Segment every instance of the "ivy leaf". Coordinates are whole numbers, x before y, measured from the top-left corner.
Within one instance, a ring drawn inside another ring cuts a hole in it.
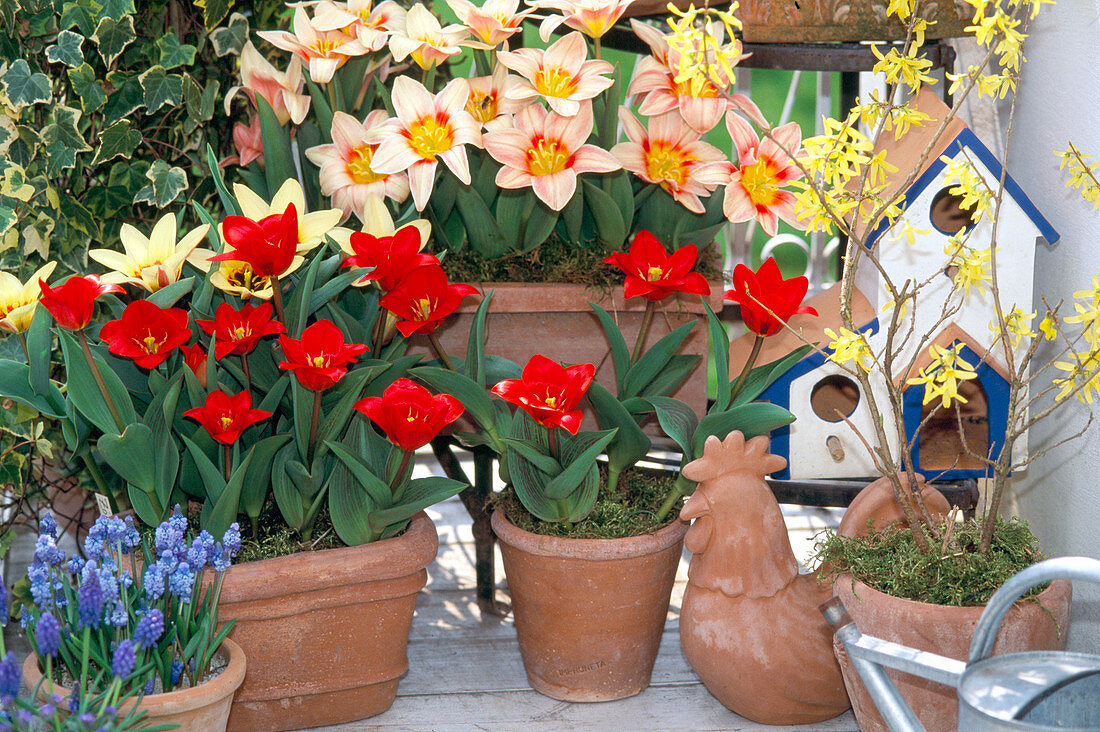
[[[188,115],[197,122],[204,122],[210,120],[213,116],[220,83],[215,80],[208,81],[205,88],[200,87],[196,81],[189,75],[185,74],[183,78],[183,96]]]
[[[149,115],[166,104],[176,106],[182,101],[183,85],[182,77],[177,74],[167,74],[164,67],[158,65],[149,69],[140,76],[140,82],[144,92],[143,100]]]
[[[233,13],[230,17],[227,26],[216,28],[209,33],[209,38],[217,56],[222,57],[228,54],[239,54],[248,40],[249,26],[247,18],[239,13]]]
[[[52,116],[53,121],[43,129],[42,138],[47,155],[46,163],[47,175],[54,178],[66,169],[74,167],[77,153],[89,151],[92,149],[83,138],[76,126],[81,114],[78,110],[64,106],[56,108]]]
[[[78,28],[81,34],[87,36],[93,33],[96,26],[96,17],[102,7],[93,0],[77,0],[73,2],[66,2],[62,9],[59,24],[60,28],[65,29]]]
[[[144,176],[151,182],[138,191],[134,197],[135,202],[146,202],[159,208],[163,208],[175,200],[187,188],[187,177],[184,169],[174,166],[169,166],[164,160],[157,160],[150,167]]]
[[[85,39],[81,34],[68,30],[63,30],[57,34],[56,42],[45,49],[47,59],[52,63],[62,63],[67,66],[74,67],[81,65],[84,61],[82,46]]]
[[[215,29],[226,16],[234,4],[234,0],[195,0],[194,5],[202,7],[205,27],[208,31]]]
[[[170,69],[184,65],[191,66],[195,61],[196,47],[188,44],[181,44],[179,39],[173,31],[157,39],[155,43],[160,52],[160,65],[166,69]]]
[[[51,89],[49,79],[46,75],[38,72],[32,72],[28,62],[24,59],[20,58],[13,63],[2,78],[3,83],[9,100],[15,107],[20,107],[48,101],[51,97]]]
[[[118,157],[129,158],[135,149],[142,141],[142,135],[139,131],[132,129],[130,120],[121,120],[107,128],[101,133],[100,146],[91,162],[93,167]]]
[[[81,107],[85,113],[91,113],[102,107],[107,100],[107,96],[100,82],[96,79],[94,71],[88,63],[84,62],[75,68],[66,71],[74,92],[80,99]]]
[[[139,77],[135,74],[115,71],[107,74],[107,82],[116,89],[109,96],[104,111],[104,122],[109,125],[129,115],[141,106],[144,102],[144,91],[141,85]]]
[[[136,37],[134,29],[132,16],[128,15],[117,21],[110,17],[104,17],[100,19],[92,38],[97,45],[99,53],[106,66],[110,67],[114,61]]]
[[[133,0],[103,0],[102,6],[96,17],[97,20],[107,17],[116,18],[135,13],[135,5]]]

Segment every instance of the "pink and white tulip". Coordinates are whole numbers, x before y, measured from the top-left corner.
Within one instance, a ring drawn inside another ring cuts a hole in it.
[[[647,182],[657,184],[690,211],[701,214],[706,210],[699,196],[709,196],[720,185],[729,180],[732,167],[721,151],[701,139],[701,134],[686,124],[677,112],[671,112],[648,119],[648,132],[626,106],[619,108],[619,118],[629,140],[616,144],[610,152],[621,162],[623,167]]]
[[[523,48],[515,52],[498,52],[498,62],[519,74],[522,81],[507,92],[508,99],[525,102],[540,97],[545,99],[553,111],[562,116],[577,115],[582,105],[610,87],[614,82],[608,75],[614,70],[610,63],[600,60],[588,60],[584,37],[575,31],[560,39],[544,50]]]
[[[410,57],[421,69],[429,69],[460,53],[470,31],[465,26],[454,24],[443,27],[430,10],[422,4],[418,3],[407,12],[404,27],[394,28],[388,42],[394,61],[399,62]]]
[[[703,134],[715,127],[727,111],[734,109],[744,113],[760,126],[767,126],[767,122],[757,105],[745,95],[728,93],[725,88],[720,88],[711,80],[698,75],[677,83],[677,72],[654,58],[648,57],[640,60],[636,66],[633,77],[627,91],[628,95],[644,95],[637,111],[644,116],[654,116],[677,110],[690,127]]]
[[[495,130],[484,135],[484,147],[494,159],[503,164],[495,179],[496,185],[502,188],[517,189],[530,186],[537,197],[553,210],[560,211],[576,192],[577,174],[610,172],[623,167],[610,153],[594,145],[584,144],[591,133],[593,121],[591,105],[583,105],[575,116],[563,116],[547,111],[539,105],[530,105],[515,115],[513,128]]]
[[[303,7],[299,6],[295,8],[293,20],[293,33],[285,31],[259,31],[258,35],[279,48],[294,54],[308,65],[310,77],[316,84],[328,84],[337,70],[351,58],[367,53],[367,49],[354,37],[347,34],[340,30],[317,30]]]
[[[235,123],[232,132],[233,142],[238,154],[236,163],[242,166],[247,166],[256,159],[262,167],[264,164],[262,134],[258,114],[252,114],[249,126],[239,122]]]
[[[773,130],[771,138],[760,139],[746,120],[731,111],[726,117],[726,125],[738,154],[738,166],[733,169],[725,190],[723,209],[725,216],[733,223],[756,219],[767,234],[773,237],[777,231],[779,218],[794,226],[798,226],[795,211],[795,195],[781,188],[804,175],[783,148],[792,151],[797,157],[801,143],[801,132],[797,123],[791,122]]]
[[[537,0],[528,4],[537,9],[547,9],[559,11],[562,15],[550,15],[544,19],[540,26],[540,36],[544,42],[548,41],[552,32],[563,23],[569,27],[593,38],[600,38],[610,30],[634,0]]]
[[[229,116],[232,99],[239,92],[245,93],[256,108],[256,94],[262,96],[275,113],[280,123],[285,125],[289,120],[299,125],[307,114],[311,101],[308,94],[303,94],[304,79],[299,58],[293,57],[285,72],[277,71],[249,40],[242,49],[240,64],[241,85],[230,88],[225,98],[225,111]]]
[[[532,13],[534,9],[519,11],[519,0],[486,0],[480,8],[468,0],[446,0],[449,6],[461,22],[468,26],[476,38],[488,48],[495,48],[520,30],[524,19]]]
[[[453,79],[434,97],[423,85],[406,76],[399,76],[394,81],[392,97],[397,116],[371,132],[366,141],[378,145],[371,163],[372,168],[376,173],[391,174],[407,171],[414,203],[418,211],[423,211],[433,190],[436,171],[440,160],[466,185],[471,179],[465,144],[481,145],[480,126],[464,108],[470,93],[465,79]]]
[[[530,102],[512,100],[507,97],[507,91],[520,82],[518,77],[508,74],[505,66],[497,64],[492,76],[475,77],[468,80],[470,95],[465,108],[471,115],[486,130],[512,126],[511,115],[519,111]]]
[[[362,123],[349,114],[339,111],[334,114],[331,129],[332,143],[309,148],[305,153],[308,159],[320,168],[319,177],[322,194],[331,197],[333,205],[343,211],[345,218],[352,212],[362,221],[367,200],[371,195],[391,198],[400,203],[406,199],[410,190],[407,176],[403,173],[385,174],[373,171],[372,162],[377,146],[366,142],[371,133],[386,123],[387,117],[385,110],[373,110]]]
[[[404,28],[406,10],[393,0],[386,0],[375,6],[372,0],[349,0],[345,3],[331,0],[323,0],[314,7],[313,27],[320,31],[330,31],[341,30],[350,35],[354,35],[368,52],[374,52],[382,49],[386,44],[391,28]]]

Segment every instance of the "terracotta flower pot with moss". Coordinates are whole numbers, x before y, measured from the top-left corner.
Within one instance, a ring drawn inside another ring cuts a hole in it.
[[[246,676],[246,657],[240,646],[231,640],[225,639],[216,655],[224,660],[224,665],[218,674],[195,687],[144,696],[138,701],[128,700],[119,705],[120,716],[126,716],[136,703],[145,714],[142,724],[146,727],[159,727],[163,725],[181,732],[220,732],[225,729],[234,697]],[[25,685],[30,689],[36,689],[38,699],[45,702],[54,694],[61,696],[63,705],[67,705],[70,689],[43,680],[43,673],[39,668],[36,655],[32,653],[25,660],[22,671]]]
[[[846,575],[836,579],[834,590],[863,634],[964,661],[968,660],[970,641],[985,606],[955,607],[918,602],[888,595]],[[997,634],[993,655],[1030,651],[1064,649],[1072,594],[1071,582],[1058,579],[1036,596],[1019,601],[1005,617]],[[951,730],[958,726],[957,690],[927,679],[890,670],[889,674],[925,728],[929,730]],[[886,732],[887,728],[839,640],[834,638],[834,651],[838,659],[857,721],[864,732]]]
[[[677,520],[654,533],[619,539],[573,539],[535,534],[519,529],[499,509],[492,517],[493,530],[499,538],[521,652],[529,683],[537,691],[553,698],[573,702],[608,701],[635,695],[648,686],[664,627],[687,524]]]
[[[222,589],[219,615],[237,620],[230,635],[247,653],[250,667],[233,706],[228,729],[243,732],[286,730],[342,723],[379,714],[393,705],[399,679],[408,669],[406,650],[417,594],[427,581],[426,566],[434,560],[439,545],[435,526],[423,511],[415,515],[403,535],[354,547],[316,551],[236,565],[227,572]]]

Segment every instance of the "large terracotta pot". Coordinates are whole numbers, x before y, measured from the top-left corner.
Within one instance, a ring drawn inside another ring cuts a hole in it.
[[[492,527],[500,541],[521,654],[530,685],[539,692],[556,699],[573,702],[608,701],[635,695],[648,686],[663,631],[687,524],[678,520],[654,534],[617,539],[572,539],[538,535],[516,528],[499,509],[492,517]]]
[[[506,358],[522,366],[532,355],[539,353],[557,361],[570,364],[593,363],[597,366],[596,380],[614,393],[616,389],[614,368],[605,336],[588,302],[596,302],[615,318],[629,347],[633,348],[645,309],[645,298],[622,299],[622,287],[616,287],[612,297],[582,285],[559,283],[488,283],[477,283],[483,293],[494,292],[488,318],[486,352]],[[701,321],[684,342],[679,353],[705,356],[708,348],[705,312],[698,296],[676,296],[665,300],[649,331],[646,344],[651,346],[668,333],[690,320]],[[472,318],[480,302],[479,298],[469,298],[437,332],[447,352],[464,358]],[[707,393],[705,366],[700,365],[692,372],[672,395],[688,403],[701,415],[705,413]],[[712,282],[708,303],[716,313],[722,308],[722,283]],[[428,353],[426,338],[415,337],[415,352]],[[596,429],[589,416],[585,429]]]
[[[906,39],[907,25],[894,17],[886,21],[887,0],[742,0],[737,14],[743,23],[743,39],[750,43],[816,43],[840,41],[901,40]],[[972,8],[965,2],[945,0],[938,3],[923,3],[918,13],[927,20],[935,22],[927,27],[928,38],[951,38],[965,35],[964,28],[971,24]]]
[[[845,574],[836,580],[835,592],[862,633],[915,648],[966,661],[972,636],[984,607],[949,607],[918,602],[886,595]],[[1019,602],[1006,615],[1000,627],[993,654],[1064,649],[1072,592],[1070,581],[1057,580],[1034,599]],[[956,729],[958,722],[958,701],[955,689],[915,676],[890,670],[889,674],[926,729],[939,731]],[[834,650],[839,661],[857,721],[864,732],[886,732],[887,728],[840,642],[834,638]]]
[[[243,647],[249,659],[249,668],[230,715],[229,729],[247,732],[286,730],[347,722],[379,714],[393,705],[399,678],[408,670],[406,650],[417,594],[428,578],[425,569],[437,555],[438,539],[433,522],[420,511],[402,535],[366,545],[304,553],[232,566],[225,576],[219,606],[221,619],[237,618],[230,637]]]
[[[179,732],[219,732],[225,730],[234,694],[241,685],[246,673],[246,657],[240,646],[227,638],[217,652],[228,663],[217,676],[192,688],[142,697],[139,703],[141,711],[145,712],[142,727],[157,727],[163,725],[174,728]],[[47,681],[39,685],[43,675],[38,666],[37,657],[31,653],[25,661],[22,668],[24,682],[29,689],[36,689],[40,700],[45,701],[55,693],[63,698],[62,708],[66,708],[70,690]],[[137,702],[130,700],[120,705],[120,717],[126,716]]]

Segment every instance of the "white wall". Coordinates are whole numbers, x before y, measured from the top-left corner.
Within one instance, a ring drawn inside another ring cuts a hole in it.
[[[1062,236],[1055,247],[1041,249],[1036,256],[1036,304],[1041,307],[1040,294],[1053,303],[1092,283],[1090,278],[1100,270],[1100,215],[1064,185],[1067,173],[1060,171],[1053,150],[1065,150],[1068,139],[1100,160],[1100,0],[1061,0],[1055,5],[1044,5],[1025,50],[1028,61],[1024,68],[1013,137],[1010,143],[1010,170]],[[1049,553],[1057,555],[1086,555],[1100,559],[1100,403],[1094,405],[1097,419],[1085,437],[1040,457],[1016,483],[1020,512],[1028,520]],[[1100,586],[1077,585],[1068,645],[1075,650],[1100,653]],[[1033,450],[1085,426],[1089,409],[1075,401],[1031,432]]]

